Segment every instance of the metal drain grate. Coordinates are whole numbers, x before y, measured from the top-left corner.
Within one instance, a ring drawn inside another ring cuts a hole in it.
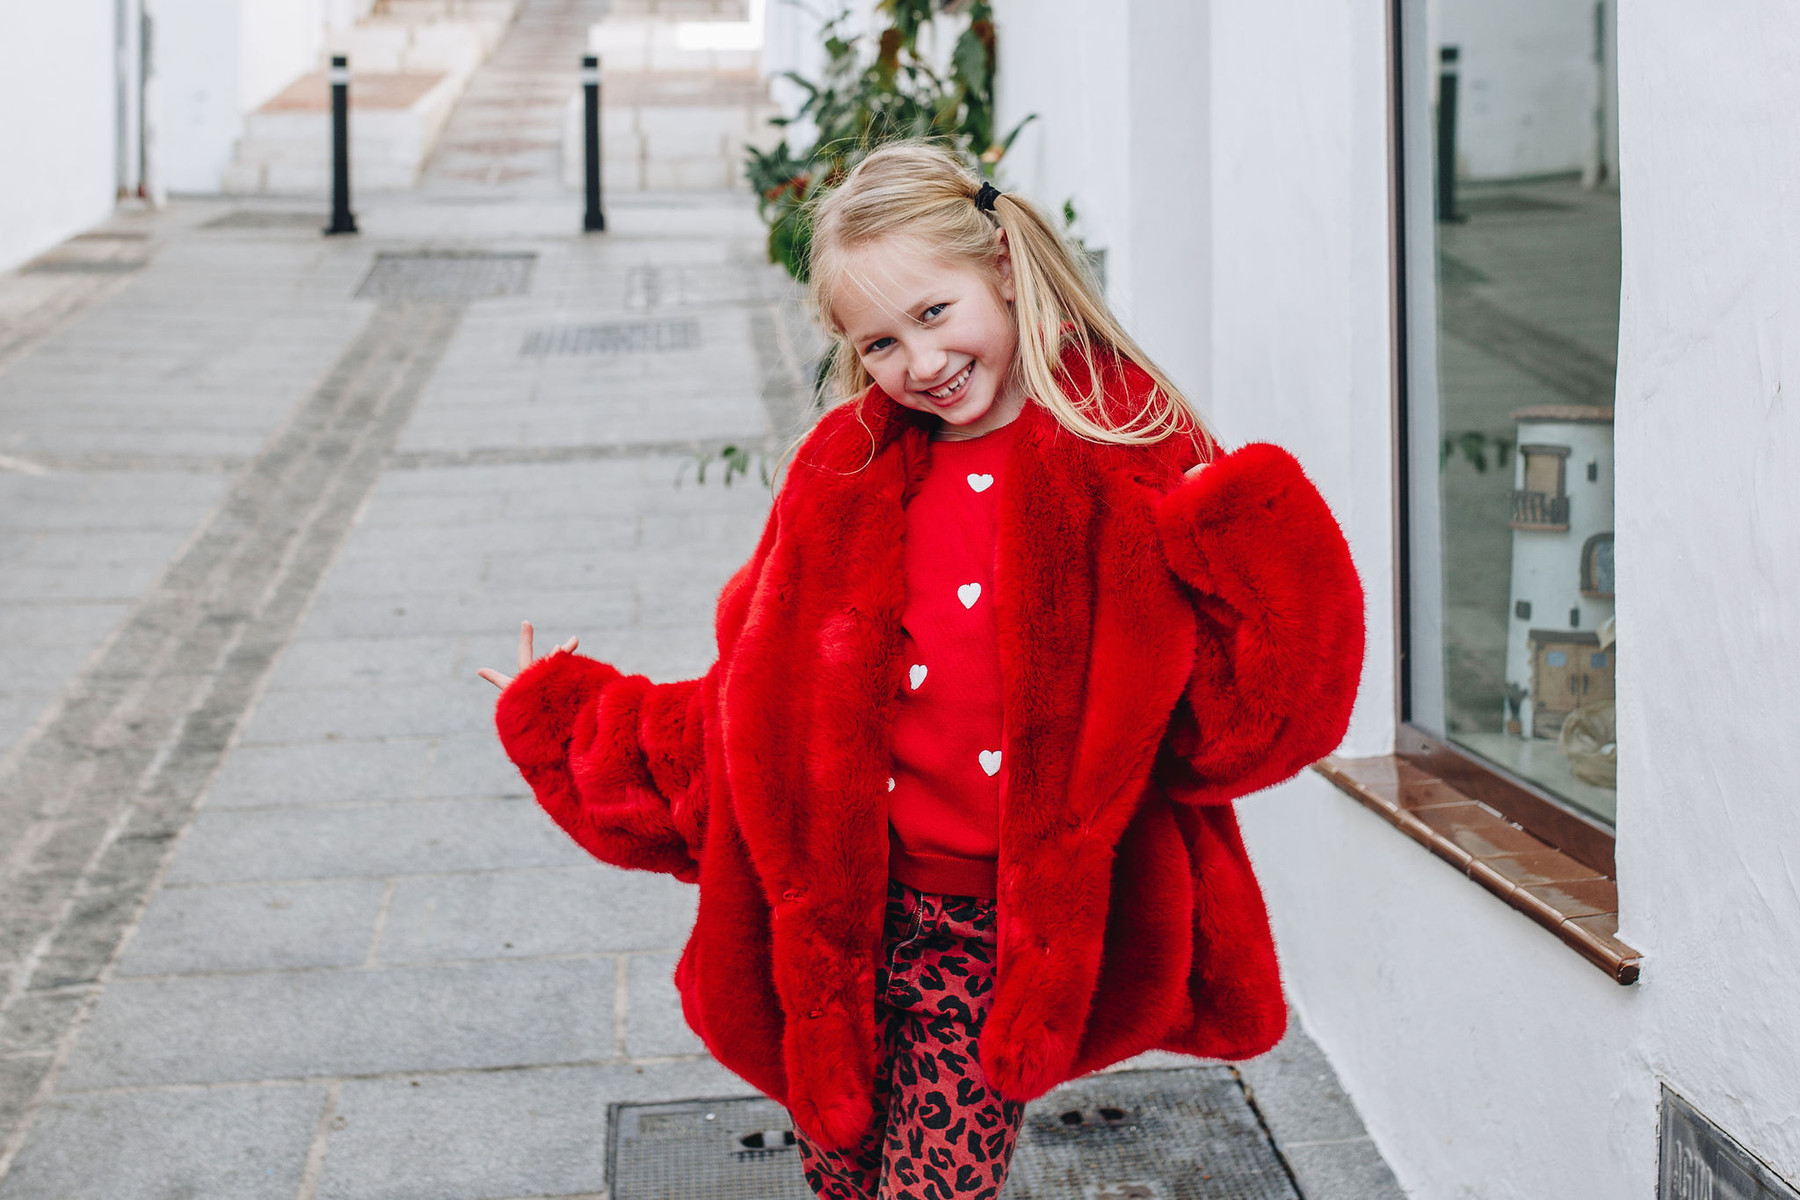
[[[328,215],[318,211],[240,209],[231,211],[205,222],[199,228],[209,231],[251,230],[258,231],[296,229],[317,233],[328,223]]]
[[[630,353],[665,353],[698,349],[701,343],[699,322],[691,318],[659,321],[608,323],[553,327],[531,331],[524,339],[519,353],[523,356],[578,355],[610,355]]]
[[[790,1118],[780,1105],[762,1098],[749,1099],[703,1100],[643,1105],[614,1104],[609,1114],[609,1171],[613,1200],[813,1200],[801,1174],[798,1151],[793,1145]]]
[[[1094,1076],[1063,1087],[1030,1106],[1004,1197],[1008,1200],[1301,1200],[1258,1118],[1229,1067],[1203,1067]],[[761,1098],[611,1106],[609,1172],[614,1200],[812,1200],[801,1174],[787,1113],[777,1104]]]
[[[380,253],[357,292],[356,297],[389,300],[462,301],[526,294],[537,255],[531,252],[434,252]]]
[[[1064,1086],[1030,1106],[1005,1196],[1007,1200],[1301,1200],[1233,1071],[1223,1066],[1096,1075]]]

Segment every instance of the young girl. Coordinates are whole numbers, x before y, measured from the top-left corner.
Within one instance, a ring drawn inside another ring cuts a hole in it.
[[[1286,1016],[1266,914],[1228,802],[1287,777],[1335,747],[1348,721],[1363,656],[1362,596],[1346,545],[1326,505],[1289,454],[1265,444],[1218,456],[1199,416],[1119,326],[1053,229],[1032,205],[980,181],[939,148],[908,142],[873,152],[814,209],[813,289],[821,319],[837,341],[837,383],[848,400],[825,413],[794,454],[753,558],[724,588],[717,610],[718,663],[701,679],[660,685],[561,649],[535,662],[526,625],[516,680],[495,672],[500,738],[552,818],[599,859],[699,883],[698,921],[675,973],[686,1019],[719,1061],[791,1110],[809,1186],[840,1200],[998,1196],[1026,1102],[1067,1080],[1155,1047],[1221,1059],[1255,1056],[1279,1041]]]

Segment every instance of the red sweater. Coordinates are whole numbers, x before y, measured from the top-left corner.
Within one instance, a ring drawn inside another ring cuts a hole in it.
[[[902,620],[907,670],[893,732],[889,870],[892,877],[925,892],[994,898],[1000,800],[1005,778],[1001,680],[994,599],[998,516],[1006,466],[1018,421],[975,439],[933,441],[930,470],[906,509],[904,555],[906,602]]]

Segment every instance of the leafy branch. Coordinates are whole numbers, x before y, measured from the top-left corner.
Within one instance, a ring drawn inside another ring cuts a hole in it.
[[[864,33],[851,30],[851,10],[842,9],[822,29],[826,61],[821,78],[813,81],[793,71],[784,75],[806,94],[796,115],[771,120],[784,130],[809,123],[814,135],[807,145],[793,145],[787,135],[771,150],[748,149],[747,178],[759,197],[759,211],[769,230],[767,252],[797,280],[806,281],[810,234],[804,205],[815,192],[835,185],[867,153],[889,141],[919,137],[940,140],[988,177],[1032,116],[1027,116],[1003,134],[995,129],[996,34],[989,0],[880,0],[875,15],[885,26]],[[936,29],[938,20],[967,13],[968,23],[953,45],[946,68],[939,71],[919,49],[920,32]]]
[[[704,450],[683,461],[678,469],[675,481],[676,486],[680,487],[690,463],[696,466],[696,483],[705,485],[708,466],[717,461],[723,464],[723,483],[729,487],[737,476],[747,477],[751,466],[755,465],[762,483],[768,487],[773,480],[766,452],[734,444],[727,444],[716,451]]]
[[[1509,456],[1514,447],[1513,440],[1501,435],[1492,435],[1479,431],[1465,431],[1444,435],[1440,449],[1440,470],[1445,468],[1458,451],[1480,473],[1485,473],[1489,466],[1488,453],[1491,447],[1497,468],[1503,469],[1507,466]]]

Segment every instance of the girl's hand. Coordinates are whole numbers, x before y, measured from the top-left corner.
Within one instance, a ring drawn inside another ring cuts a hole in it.
[[[527,621],[522,623],[519,645],[518,660],[518,669],[521,673],[534,662],[533,641],[533,626]],[[485,668],[478,671],[478,675],[503,690],[513,681],[514,676],[506,676],[495,670]],[[573,637],[558,647],[556,651],[572,651],[578,646],[578,637]]]
[[[1191,478],[1199,474],[1210,464],[1203,462],[1195,465],[1184,472],[1184,478]]]

